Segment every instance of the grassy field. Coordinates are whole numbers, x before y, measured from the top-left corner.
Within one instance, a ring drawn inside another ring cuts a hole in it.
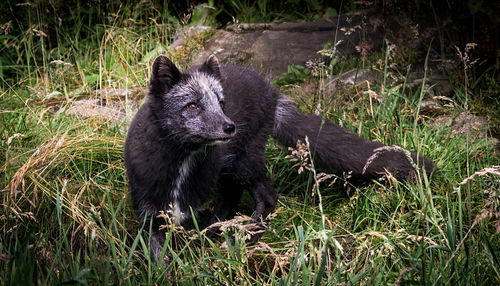
[[[190,55],[199,50],[211,31],[189,40],[183,49],[169,52],[167,48],[178,25],[152,8],[141,8],[141,17],[134,17],[134,7],[123,7],[113,13],[87,12],[103,18],[98,25],[87,25],[71,12],[73,22],[57,26],[50,35],[43,32],[48,25],[58,25],[58,18],[46,16],[42,7],[33,4],[23,8],[28,22],[18,27],[23,33],[1,35],[3,61],[13,63],[1,68],[0,118],[0,285],[104,284],[269,285],[409,284],[492,285],[500,283],[500,158],[487,138],[490,134],[484,129],[485,138],[472,140],[470,129],[435,128],[432,117],[421,115],[420,105],[425,92],[425,77],[419,88],[408,93],[405,73],[393,84],[371,86],[364,84],[339,89],[329,96],[326,87],[329,76],[340,69],[378,66],[384,81],[397,74],[388,50],[368,60],[343,59],[332,53],[332,64],[309,71],[291,68],[290,80],[277,82],[279,89],[297,102],[305,112],[319,111],[325,117],[367,138],[417,151],[436,162],[439,171],[431,178],[408,183],[386,180],[355,188],[342,178],[322,173],[311,166],[305,149],[298,158],[269,141],[266,149],[268,174],[280,195],[277,207],[267,225],[267,231],[256,245],[245,245],[241,225],[251,214],[252,202],[247,194],[241,202],[242,214],[226,224],[227,230],[219,239],[207,239],[198,228],[189,230],[167,225],[167,250],[172,259],[167,269],[143,256],[149,244],[138,235],[142,230],[129,198],[123,160],[123,152],[127,123],[117,123],[105,119],[70,116],[65,113],[76,99],[97,97],[92,90],[112,88],[130,89],[147,86],[151,62],[158,54],[168,54],[180,67],[185,67]],[[479,114],[498,124],[500,105],[498,100],[481,97],[483,89],[498,94],[497,71],[490,69],[478,75],[470,68],[448,70],[453,82],[453,114]],[[313,83],[317,88],[305,94],[297,94],[295,86]],[[236,238],[234,245],[225,243],[233,234]]]

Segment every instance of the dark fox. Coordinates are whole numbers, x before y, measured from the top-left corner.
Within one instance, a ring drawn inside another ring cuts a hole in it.
[[[365,181],[378,178],[388,171],[397,179],[404,180],[416,172],[403,152],[390,151],[382,153],[363,171],[368,158],[374,154],[374,149],[385,146],[381,143],[369,141],[331,122],[315,115],[305,115],[280,93],[263,77],[251,68],[219,63],[215,56],[211,56],[201,65],[193,67],[182,72],[165,56],[159,56],[153,63],[148,97],[131,123],[125,146],[125,161],[132,199],[141,221],[152,224],[151,243],[151,256],[158,260],[166,236],[158,229],[162,222],[156,217],[161,210],[165,210],[176,224],[181,224],[191,217],[190,208],[196,211],[216,191],[220,192],[211,222],[227,219],[234,214],[243,191],[248,190],[255,202],[255,210],[252,216],[252,222],[257,223],[266,218],[275,208],[278,196],[266,174],[264,148],[270,135],[284,146],[295,147],[297,140],[303,141],[308,136],[315,165],[335,173],[351,172],[352,179]],[[412,159],[420,165],[420,172],[425,171],[429,176],[435,165],[425,157],[411,154]],[[259,235],[254,235],[249,242],[257,241]]]

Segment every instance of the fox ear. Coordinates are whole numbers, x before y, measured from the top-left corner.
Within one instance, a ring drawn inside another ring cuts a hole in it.
[[[155,60],[152,66],[152,72],[150,82],[150,91],[155,95],[162,95],[169,91],[175,84],[179,82],[181,77],[181,73],[172,61],[167,57],[163,55],[159,55]]]
[[[220,69],[219,67],[220,65],[218,60],[215,55],[211,54],[203,64],[200,70],[211,75],[213,75],[217,78],[220,79],[221,77]]]

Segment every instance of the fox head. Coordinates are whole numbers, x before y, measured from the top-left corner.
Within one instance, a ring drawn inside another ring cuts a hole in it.
[[[158,56],[153,63],[149,89],[149,93],[152,98],[152,109],[158,119],[159,125],[167,134],[183,142],[198,145],[210,145],[228,142],[234,135],[236,131],[234,122],[224,114],[224,95],[221,83],[221,75],[217,58],[212,55],[200,66],[181,73],[167,56]]]

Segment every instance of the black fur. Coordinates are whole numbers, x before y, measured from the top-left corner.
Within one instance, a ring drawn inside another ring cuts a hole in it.
[[[396,151],[381,152],[363,173],[363,169],[369,157],[374,154],[374,149],[385,146],[381,143],[367,140],[354,133],[316,115],[306,115],[302,113],[291,103],[285,99],[281,104],[287,111],[286,120],[282,120],[279,128],[275,129],[273,137],[285,146],[294,147],[298,139],[305,143],[305,136],[308,137],[313,154],[315,165],[321,168],[329,170],[339,174],[343,172],[351,172],[351,180],[357,182],[379,178],[388,171],[397,179],[403,180],[417,174],[404,153]],[[417,158],[416,154],[411,151],[411,156],[414,162],[420,166],[424,166],[429,176],[435,166],[430,160],[421,155]]]
[[[384,145],[366,140],[349,131],[315,115],[304,115],[278,92],[268,81],[251,68],[219,63],[215,57],[210,57],[203,65],[191,68],[181,73],[167,57],[159,56],[153,64],[148,98],[131,124],[125,146],[125,160],[132,199],[142,221],[153,222],[151,242],[152,256],[157,260],[165,238],[164,233],[158,230],[160,222],[156,217],[159,211],[171,209],[173,192],[178,192],[177,204],[182,212],[189,214],[189,206],[196,210],[207,200],[214,190],[221,192],[213,221],[224,220],[232,216],[243,191],[247,189],[255,201],[255,211],[252,217],[252,222],[259,222],[264,219],[274,210],[278,196],[266,175],[264,148],[270,134],[283,145],[295,147],[297,141],[308,135],[317,165],[338,173],[351,171],[354,178],[368,180],[379,177],[387,170],[391,172],[399,179],[406,179],[414,170],[403,154],[398,152],[387,152],[381,156],[362,174],[363,167],[375,148]],[[220,97],[220,108],[205,109],[204,98],[208,96],[207,92],[195,90],[185,94],[184,90],[194,84],[190,81],[197,72],[207,74],[222,84],[224,98]],[[431,173],[433,163],[420,155],[419,164],[424,163],[426,172]],[[193,101],[199,109],[195,113],[186,108],[188,101]],[[226,145],[212,145],[219,140],[231,139]],[[233,124],[236,131],[228,130],[227,126]],[[250,240],[257,240],[258,234]],[[190,167],[183,170],[184,164]]]

